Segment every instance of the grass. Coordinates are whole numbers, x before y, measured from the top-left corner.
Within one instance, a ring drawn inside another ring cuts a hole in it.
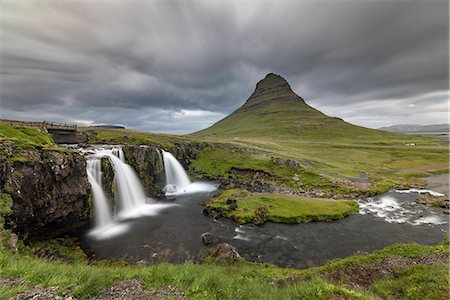
[[[284,194],[274,194],[252,193],[242,190],[226,190],[217,197],[211,199],[207,206],[219,210],[222,216],[229,217],[240,223],[267,221],[282,223],[298,223],[316,221],[328,221],[341,219],[359,210],[358,204],[354,201],[350,200],[316,199]],[[232,208],[230,204],[235,202],[237,208]],[[259,220],[261,213],[264,213],[263,220]]]
[[[93,144],[97,143],[114,144],[132,144],[136,145],[143,144],[150,144],[166,149],[171,146],[173,146],[174,141],[183,140],[190,140],[180,136],[171,135],[167,134],[156,134],[147,132],[143,132],[127,129],[84,129],[83,132],[88,138],[88,142]]]
[[[423,177],[433,173],[442,173],[448,170],[449,158],[449,148],[443,144],[446,139],[392,134],[377,131],[371,135],[349,134],[339,138],[330,137],[325,141],[304,138],[277,132],[263,134],[257,131],[258,135],[234,136],[195,135],[185,136],[177,136],[147,133],[124,129],[97,129],[85,131],[91,143],[114,144],[148,144],[169,149],[177,143],[197,143],[207,145],[191,163],[190,174],[197,178],[217,179],[222,178],[241,179],[249,183],[253,174],[237,171],[245,169],[268,173],[270,178],[265,179],[266,183],[295,188],[297,183],[291,180],[295,173],[299,176],[305,190],[322,190],[326,192],[345,194],[353,193],[367,195],[379,194],[393,187],[424,183]],[[271,157],[292,159],[299,163],[299,167],[293,168],[275,163]],[[368,173],[370,185],[355,184],[350,180],[359,176],[362,171]],[[417,146],[406,146],[406,143],[415,143]]]
[[[432,300],[433,299],[439,300],[448,298],[448,291],[445,287],[449,286],[448,275],[449,271],[447,267],[443,265],[435,266],[425,265],[427,266],[417,265],[404,270],[396,271],[396,279],[386,279],[376,283],[373,288],[379,296],[385,299],[409,299],[413,300],[418,299],[423,299],[424,295],[426,295],[426,299]]]
[[[47,132],[41,129],[37,128],[28,127],[20,126],[13,126],[2,124],[0,124],[0,140],[8,140],[14,143],[18,147],[25,149],[32,149],[38,147],[43,148],[54,147],[55,143]]]
[[[70,291],[73,295],[82,299],[92,297],[101,290],[120,280],[140,279],[147,289],[171,285],[184,291],[188,299],[328,299],[340,296],[352,299],[367,299],[396,297],[410,299],[437,299],[448,292],[448,273],[445,266],[439,265],[424,266],[420,265],[406,270],[398,270],[395,280],[381,279],[366,289],[353,289],[341,284],[330,282],[325,276],[331,272],[350,266],[366,263],[376,263],[386,257],[393,256],[419,257],[432,253],[449,253],[448,242],[433,246],[423,246],[415,244],[397,244],[371,254],[336,260],[322,267],[300,270],[278,268],[270,265],[250,263],[240,260],[233,263],[215,264],[196,264],[192,263],[174,264],[159,264],[146,266],[132,265],[113,265],[109,266],[89,265],[84,262],[67,263],[57,260],[40,259],[30,254],[14,253],[0,250],[0,277],[15,278],[22,284],[14,287],[4,286],[0,288],[0,298],[5,299],[11,297],[20,291],[36,286],[43,288],[57,285],[60,294]],[[285,280],[285,284],[276,284]]]

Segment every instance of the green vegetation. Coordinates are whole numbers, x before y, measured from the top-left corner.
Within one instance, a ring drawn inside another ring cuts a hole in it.
[[[359,208],[357,202],[350,200],[316,199],[284,194],[274,194],[252,193],[242,190],[226,190],[217,197],[211,199],[207,206],[217,210],[225,217],[230,217],[240,223],[267,221],[282,223],[296,223],[316,221],[328,221],[340,219],[357,212]]]
[[[448,295],[448,291],[443,287],[448,287],[449,281],[448,275],[449,271],[445,265],[429,265],[425,266],[419,265],[420,266],[415,266],[396,272],[396,279],[386,279],[376,283],[373,288],[379,296],[385,299],[423,299],[424,295],[426,295],[426,299],[445,299]]]
[[[135,145],[146,144],[150,144],[164,148],[167,148],[168,146],[172,146],[174,141],[181,140],[189,140],[180,136],[164,134],[157,134],[146,132],[141,132],[133,130],[127,129],[87,129],[82,131],[87,137],[89,143],[93,144],[97,143],[116,144],[131,144]]]
[[[0,193],[0,235],[1,235],[4,223],[4,218],[8,216],[12,213],[12,209],[13,201],[10,195],[6,193]]]
[[[171,285],[183,291],[189,299],[326,299],[343,297],[351,299],[373,299],[389,297],[395,297],[407,299],[444,299],[448,291],[448,273],[444,264],[438,262],[431,265],[416,264],[395,270],[395,277],[382,277],[367,286],[356,288],[330,278],[338,271],[361,265],[370,267],[387,258],[417,258],[433,255],[447,256],[449,252],[448,242],[434,246],[422,246],[414,244],[397,244],[365,256],[357,256],[336,260],[322,267],[303,270],[283,269],[268,265],[251,263],[241,260],[220,264],[202,264],[186,263],[177,265],[173,264],[159,264],[147,266],[131,265],[89,265],[79,260],[69,263],[61,261],[58,255],[51,260],[38,258],[29,251],[14,253],[0,249],[0,278],[11,278],[19,281],[19,285],[0,287],[0,299],[7,299],[19,292],[37,286],[42,288],[57,287],[60,294],[68,292],[79,298],[88,298],[118,281],[136,279],[142,280],[146,289]]]
[[[48,133],[42,129],[29,127],[19,126],[12,126],[4,124],[0,124],[0,140],[8,140],[14,143],[18,147],[25,149],[32,149],[37,147],[44,148],[54,147],[55,145],[52,139]]]

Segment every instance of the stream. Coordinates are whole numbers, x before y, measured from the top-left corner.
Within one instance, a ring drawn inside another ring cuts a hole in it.
[[[360,253],[370,252],[395,243],[416,243],[428,245],[440,243],[448,232],[448,216],[439,208],[429,208],[415,203],[419,196],[417,191],[393,191],[371,198],[366,202],[360,204],[360,212],[338,221],[297,224],[285,224],[267,223],[261,226],[240,225],[233,221],[222,218],[215,220],[203,214],[200,202],[211,197],[213,193],[199,193],[176,195],[174,200],[159,202],[172,204],[155,215],[119,221],[128,229],[123,233],[106,239],[95,239],[87,233],[88,229],[78,234],[82,247],[93,259],[102,259],[123,260],[134,263],[143,263],[166,262],[179,263],[191,260],[197,260],[208,247],[202,243],[201,234],[209,231],[215,240],[211,247],[222,242],[230,243],[245,258],[251,261],[275,264],[281,267],[304,268],[322,265],[333,258],[341,258]]]

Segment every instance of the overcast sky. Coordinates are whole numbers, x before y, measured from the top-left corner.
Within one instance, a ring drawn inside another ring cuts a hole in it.
[[[371,1],[365,0],[343,1],[188,1],[30,1],[0,1],[1,47],[1,69],[0,104],[1,118],[32,120],[48,120],[83,124],[100,123],[121,124],[131,128],[153,132],[186,133],[205,128],[242,105],[252,92],[257,82],[270,72],[282,75],[308,104],[332,116],[340,117],[352,123],[375,128],[400,123],[419,123],[428,124],[448,122],[448,36],[449,16],[448,1]]]

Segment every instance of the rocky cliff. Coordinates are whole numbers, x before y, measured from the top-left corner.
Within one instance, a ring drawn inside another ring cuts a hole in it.
[[[141,180],[147,195],[159,197],[163,196],[162,189],[165,185],[165,178],[163,158],[162,159],[161,149],[155,145],[148,145],[127,145],[123,147],[126,162],[132,166]],[[196,143],[187,141],[185,142],[177,142],[169,146],[165,149],[173,154],[186,170],[188,170],[191,163],[197,156],[199,151],[205,147],[206,143]],[[108,182],[112,182],[105,175],[105,170],[103,180],[104,186],[108,194],[112,188]],[[104,171],[105,167],[102,166]]]
[[[38,148],[32,149],[22,149],[7,141],[1,141],[0,147],[0,192],[10,195],[13,200],[12,213],[6,220],[6,225],[25,240],[55,235],[78,226],[89,220],[90,216],[90,186],[87,180],[85,159],[80,155],[63,149],[55,150],[46,150]]]

